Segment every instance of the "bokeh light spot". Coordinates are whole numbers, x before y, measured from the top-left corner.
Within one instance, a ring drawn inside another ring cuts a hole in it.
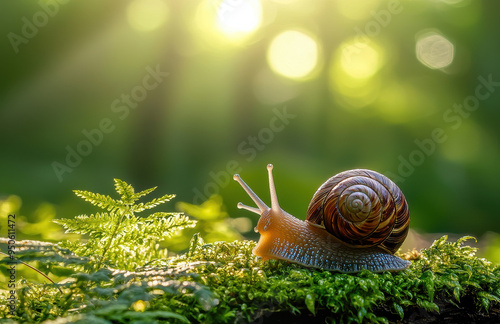
[[[343,107],[350,109],[356,109],[368,106],[376,100],[379,95],[382,84],[380,77],[377,77],[376,72],[382,67],[384,60],[384,52],[380,46],[366,38],[357,37],[343,42],[332,56],[329,72],[331,90],[335,100]]]
[[[454,56],[454,45],[450,41],[440,34],[432,32],[433,33],[427,33],[418,38],[416,48],[417,59],[426,66],[432,69],[439,69],[447,67],[453,62]]]
[[[267,53],[267,59],[270,66],[273,71],[288,78],[297,79],[301,79],[309,76],[318,63],[318,44],[313,38],[306,34],[298,31],[289,30],[281,33],[273,39]]]
[[[217,25],[223,32],[230,35],[234,34],[249,33],[255,30],[260,26],[262,18],[262,8],[259,0],[224,0],[219,5],[217,13]]]
[[[127,9],[127,16],[129,24],[135,29],[141,31],[150,31],[156,29],[165,23],[168,15],[168,8],[165,2],[158,0],[133,0],[129,5]]]
[[[368,78],[374,75],[379,70],[382,65],[382,58],[381,51],[375,46],[367,42],[358,41],[345,43],[340,47],[341,52],[340,63],[342,68],[346,73],[352,77],[362,79]]]

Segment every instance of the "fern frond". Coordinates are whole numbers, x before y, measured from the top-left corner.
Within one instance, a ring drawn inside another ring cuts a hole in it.
[[[145,218],[125,219],[122,223],[120,230],[116,235],[116,240],[115,245],[119,242],[130,242],[137,245],[143,245],[150,241],[161,241],[172,236],[183,229],[195,227],[196,221],[190,219],[182,214],[176,213],[170,213],[160,212],[151,215]]]
[[[141,197],[145,196],[157,189],[157,186],[150,188],[134,194],[133,197],[137,199]]]
[[[118,209],[123,208],[123,204],[107,195],[104,195],[87,191],[79,190],[72,190],[76,195],[80,197],[94,205],[107,210],[112,211]]]
[[[90,257],[96,262],[98,268],[104,264],[123,269],[132,270],[155,259],[167,257],[167,250],[159,246],[159,242],[174,235],[184,228],[194,227],[197,223],[180,213],[159,212],[145,217],[138,217],[136,213],[155,207],[172,199],[176,196],[170,193],[145,203],[134,203],[140,198],[154,191],[155,187],[136,193],[133,187],[121,179],[114,179],[115,191],[122,196],[120,200],[112,199],[111,197],[86,191],[74,190],[75,194],[97,206],[107,210],[108,212],[77,216],[73,219],[58,219],[53,221],[63,226],[67,233],[88,234],[88,240],[77,244],[65,243],[64,245],[78,255]]]
[[[176,194],[167,194],[161,197],[157,198],[156,198],[149,202],[145,203],[140,203],[134,206],[134,211],[139,212],[143,211],[144,210],[151,209],[159,205],[169,201],[174,198],[175,198]]]
[[[143,230],[144,232],[161,240],[168,238],[175,234],[177,232],[182,230],[186,228],[191,228],[196,226],[196,221],[192,220],[188,217],[181,213],[170,213],[158,212],[151,215],[143,219]]]
[[[124,204],[133,204],[138,198],[133,197],[135,196],[135,191],[133,187],[124,181],[116,178],[114,179],[115,185],[115,189],[117,193],[121,195],[121,199]]]
[[[109,235],[114,231],[111,225],[117,223],[120,216],[115,214],[103,213],[97,213],[89,216],[85,215],[81,215],[77,216],[73,219],[56,219],[52,221],[56,223],[61,225],[66,229],[66,233],[87,234],[94,236],[99,239],[104,236]]]

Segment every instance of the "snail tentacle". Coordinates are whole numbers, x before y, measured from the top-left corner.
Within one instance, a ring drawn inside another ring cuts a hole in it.
[[[260,212],[260,213],[258,212],[252,207],[247,206],[240,203],[239,203],[238,207],[240,208],[246,209],[252,212],[259,214],[265,211],[269,209],[269,208],[253,191],[243,180],[239,175],[240,174],[235,174],[233,177],[234,180],[237,181],[257,205]]]
[[[249,211],[260,215],[261,211],[257,208],[246,205],[240,202],[237,205],[238,208],[240,209],[244,209]]]
[[[277,196],[276,190],[272,173],[273,168],[273,164],[268,164],[267,167],[268,171],[269,183],[271,202],[271,209],[274,211],[278,211],[282,208],[280,208]]]

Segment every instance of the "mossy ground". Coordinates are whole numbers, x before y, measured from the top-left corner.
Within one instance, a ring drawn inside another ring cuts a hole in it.
[[[343,274],[307,268],[281,261],[271,260],[264,263],[250,252],[256,243],[249,241],[192,246],[190,253],[170,261],[170,265],[195,262],[191,270],[200,276],[201,281],[212,290],[218,300],[218,305],[207,312],[198,313],[194,310],[175,309],[192,320],[214,322],[304,322],[314,319],[329,322],[395,322],[421,319],[438,320],[453,313],[478,320],[496,317],[500,321],[499,305],[500,299],[500,268],[474,256],[475,249],[461,244],[465,239],[450,243],[443,237],[421,253],[412,252],[402,256],[414,260],[408,270],[394,273],[387,272],[378,274],[367,271],[356,274]]]
[[[428,249],[403,255],[413,262],[408,270],[392,273],[373,273],[366,271],[356,274],[343,274],[307,268],[281,261],[272,260],[263,262],[252,254],[255,241],[220,242],[206,245],[195,235],[188,253],[167,260],[157,261],[133,272],[105,269],[89,274],[75,274],[60,286],[62,294],[49,285],[26,283],[19,293],[20,306],[13,320],[25,322],[70,323],[161,323],[165,322],[240,323],[256,322],[260,323],[343,322],[438,322],[443,321],[500,322],[500,268],[474,255],[475,249],[462,244],[465,239],[447,243],[446,236],[438,240]],[[5,306],[0,306],[0,315],[8,316]]]
[[[399,272],[344,274],[308,268],[278,260],[263,261],[252,254],[255,241],[220,242],[205,244],[199,234],[181,236],[189,248],[187,253],[166,259],[167,249],[159,247],[161,243],[182,229],[195,226],[196,221],[178,213],[158,212],[146,215],[135,215],[170,200],[174,195],[165,195],[146,202],[138,202],[156,188],[151,188],[136,193],[132,186],[115,178],[115,189],[121,198],[77,190],[76,194],[103,210],[99,213],[56,220],[71,232],[87,236],[70,243],[64,242],[14,241],[0,237],[0,243],[15,249],[15,256],[0,259],[0,282],[9,281],[9,287],[16,286],[17,290],[6,290],[7,284],[0,286],[0,322],[35,323],[218,323],[292,323],[313,322],[317,323],[380,322],[500,322],[500,267],[475,256],[476,250],[464,244],[468,236],[451,243],[444,236],[425,250],[402,255],[413,262],[408,269]],[[222,212],[222,202],[212,198],[201,206],[191,206],[192,213],[208,229],[217,228],[228,215]],[[231,233],[223,225],[225,235]]]

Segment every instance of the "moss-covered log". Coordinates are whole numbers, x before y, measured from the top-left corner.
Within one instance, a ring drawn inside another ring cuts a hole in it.
[[[402,256],[412,261],[412,265],[407,271],[377,274],[366,271],[356,274],[343,274],[305,268],[281,261],[272,260],[263,263],[251,254],[254,242],[223,243],[193,246],[189,254],[172,260],[171,264],[194,261],[208,262],[193,269],[219,298],[219,305],[202,315],[203,320],[218,321],[227,318],[240,322],[282,322],[286,323],[324,319],[328,322],[371,322],[458,321],[462,319],[476,321],[500,319],[500,268],[476,256],[474,247],[462,246],[467,237],[454,242],[447,242],[447,237],[442,237],[429,248],[421,251],[408,253]]]
[[[500,267],[475,256],[475,249],[463,244],[467,237],[451,243],[444,237],[434,242],[432,246],[419,252],[414,251],[401,256],[413,261],[408,270],[392,273],[373,273],[366,271],[356,274],[343,274],[307,268],[277,260],[263,262],[252,254],[253,241],[220,242],[206,245],[195,235],[188,253],[168,260],[159,260],[133,272],[120,270],[102,269],[93,273],[76,273],[59,285],[63,293],[48,284],[34,284],[26,282],[18,292],[20,304],[15,317],[8,314],[5,300],[0,301],[0,317],[10,317],[17,322],[40,322],[57,319],[57,323],[74,322],[119,323],[126,322],[139,323],[186,322],[219,323],[277,323],[326,322],[338,323],[353,322],[403,323],[408,322],[500,322]],[[59,262],[59,271],[66,257],[54,247],[49,261],[48,255],[46,262]],[[41,254],[25,253],[23,261],[42,260]]]

